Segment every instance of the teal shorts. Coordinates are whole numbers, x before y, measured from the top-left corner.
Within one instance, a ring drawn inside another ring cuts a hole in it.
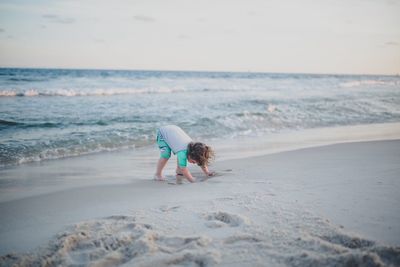
[[[171,157],[171,153],[172,151],[168,144],[166,143],[161,134],[158,130],[157,133],[157,144],[160,150],[160,157],[163,158],[168,159]],[[179,167],[185,168],[186,166],[187,168],[187,150],[181,150],[183,151],[179,151],[176,153]]]
[[[168,159],[171,157],[171,149],[167,143],[164,140],[160,132],[158,130],[157,135],[157,143],[160,150],[160,157]]]

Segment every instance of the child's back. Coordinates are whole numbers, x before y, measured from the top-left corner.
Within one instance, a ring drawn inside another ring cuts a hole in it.
[[[192,140],[181,128],[175,125],[168,125],[159,128],[159,131],[161,135],[165,141],[170,147],[171,149],[174,153],[175,154],[180,151],[185,150],[186,150],[188,145]]]

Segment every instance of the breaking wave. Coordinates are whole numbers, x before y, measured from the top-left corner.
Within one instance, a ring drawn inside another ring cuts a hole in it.
[[[58,96],[70,97],[79,96],[102,96],[123,95],[146,94],[161,94],[181,92],[187,91],[185,89],[177,88],[140,88],[138,89],[99,89],[83,91],[82,90],[64,89],[53,90],[49,91],[37,90],[33,89],[24,91],[12,90],[0,90],[0,97],[24,97],[47,96],[45,97]]]

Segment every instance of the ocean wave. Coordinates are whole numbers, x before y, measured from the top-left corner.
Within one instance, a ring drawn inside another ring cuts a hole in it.
[[[70,118],[68,122],[65,118],[63,122],[48,122],[44,121],[32,122],[19,122],[10,120],[6,120],[0,119],[0,130],[10,129],[14,129],[43,128],[55,128],[64,129],[70,127],[104,126],[107,126],[115,124],[122,124],[126,125],[134,123],[145,123],[158,122],[155,118],[148,117],[134,116],[128,117],[118,117],[103,119],[94,119],[83,121],[75,121]]]
[[[353,81],[350,81],[342,83],[340,83],[340,86],[343,87],[349,88],[362,86],[367,85],[367,86],[378,85],[390,85],[394,86],[399,85],[399,82],[394,80],[357,80]]]
[[[59,128],[63,126],[63,124],[61,123],[44,122],[32,123],[17,122],[13,121],[0,120],[0,130],[4,129],[13,128],[23,128],[21,129],[30,128]]]
[[[12,77],[8,79],[8,81],[15,82],[34,82],[43,81],[47,81],[47,79],[45,78],[38,78],[40,77],[32,78],[34,77],[30,78],[25,78],[23,77],[17,78]]]
[[[141,145],[137,142],[114,142],[110,141],[101,143],[100,142],[90,143],[82,145],[62,146],[51,147],[51,145],[40,144],[31,146],[26,146],[10,147],[6,145],[0,144],[0,167],[12,166],[27,163],[58,159],[70,157],[74,157],[104,152],[109,152],[127,149],[132,149]]]
[[[0,97],[23,97],[46,96],[46,97],[57,96],[71,97],[80,96],[100,96],[123,95],[148,94],[161,94],[183,92],[187,90],[180,88],[140,88],[138,89],[96,89],[92,91],[81,91],[70,89],[62,89],[49,91],[45,91],[37,90],[33,89],[24,91],[10,90],[0,90]]]
[[[154,94],[164,94],[188,92],[193,93],[209,93],[240,92],[244,91],[253,92],[262,92],[271,96],[269,97],[290,97],[303,98],[305,94],[312,94],[324,88],[301,90],[297,89],[291,92],[295,95],[282,95],[279,90],[288,90],[292,85],[289,80],[282,81],[278,84],[262,83],[262,81],[240,85],[240,80],[236,83],[231,81],[216,87],[213,83],[202,81],[198,82],[204,84],[195,84],[192,81],[187,83],[176,85],[170,85],[167,80],[165,84],[157,84],[153,87],[148,87],[149,85],[142,87],[112,88],[89,88],[79,88],[79,85],[72,89],[58,89],[49,87],[45,88],[18,89],[12,88],[4,88],[0,89],[0,97],[34,97],[38,96],[53,97],[67,97],[102,96],[125,95]],[[394,80],[386,80],[373,79],[369,80],[354,80],[344,81],[340,83],[334,83],[330,86],[341,88],[354,88],[385,87],[396,87],[400,86],[400,81]],[[334,94],[334,91],[324,91],[324,94]],[[327,86],[327,83],[320,86]]]
[[[2,120],[0,118],[0,127],[3,126],[13,126],[21,124],[19,123],[14,121]]]

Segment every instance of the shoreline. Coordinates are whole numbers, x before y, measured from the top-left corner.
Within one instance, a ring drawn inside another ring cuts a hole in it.
[[[76,188],[97,185],[130,184],[132,181],[152,179],[154,173],[155,163],[158,158],[158,150],[155,145],[131,150],[124,150],[98,153],[30,163],[0,168],[0,203],[13,200]],[[216,162],[220,162],[235,159],[244,159],[257,156],[267,155],[306,148],[311,148],[341,143],[400,139],[400,123],[384,123],[378,124],[331,127],[282,132],[255,137],[238,137],[234,139],[225,139],[203,140],[213,147],[217,154]],[[173,174],[175,169],[175,160],[173,156],[170,162],[165,169],[166,174]]]
[[[222,160],[240,158],[250,157],[300,149],[305,148],[309,148],[339,143],[387,140],[395,140],[400,138],[400,122],[387,122],[383,123],[346,125],[336,125],[327,127],[323,127],[303,129],[288,129],[272,133],[259,133],[253,136],[240,135],[228,138],[212,138],[208,140],[200,140],[211,144],[222,151]],[[61,160],[82,159],[110,154],[125,154],[129,151],[139,152],[140,156],[154,154],[149,150],[154,150],[155,144],[140,146],[136,148],[123,148],[107,151],[95,152],[57,158],[51,158],[43,160],[23,162],[18,164],[4,165],[0,167],[0,171],[27,166],[32,166],[49,163]],[[232,144],[234,148],[243,150],[244,148],[246,153],[236,154],[234,157],[227,149],[232,150]],[[348,132],[352,132],[349,136]]]
[[[44,253],[51,254],[62,262],[66,258],[46,242],[64,242],[57,233],[65,233],[72,238],[80,231],[99,231],[100,238],[93,233],[94,242],[102,242],[102,234],[118,236],[127,231],[125,227],[133,220],[140,229],[132,230],[158,236],[156,244],[151,245],[146,237],[140,247],[148,248],[138,259],[138,266],[165,265],[175,256],[182,260],[176,265],[185,264],[196,259],[212,265],[217,264],[239,266],[248,266],[264,263],[290,265],[290,257],[295,257],[300,266],[307,266],[308,260],[325,265],[345,263],[351,259],[357,263],[365,256],[374,261],[376,256],[385,264],[399,264],[400,246],[400,228],[397,224],[400,220],[399,173],[400,140],[335,144],[240,159],[231,159],[215,163],[213,167],[221,175],[200,183],[176,186],[144,179],[133,179],[130,183],[97,185],[70,189],[0,203],[0,210],[3,215],[0,221],[1,256],[15,251],[17,259],[33,260]],[[182,240],[189,237],[199,241],[190,244],[191,248],[184,247]],[[122,255],[112,263],[119,264],[132,260],[126,255]],[[248,245],[254,250],[248,255],[242,253]],[[173,252],[165,254],[162,248],[168,247]],[[309,256],[296,258],[301,251]],[[193,168],[195,176],[200,175],[199,170]],[[68,258],[76,252],[67,251]],[[104,225],[105,228],[96,229],[96,225]],[[117,243],[117,247],[123,249],[123,244]],[[119,225],[126,230],[113,227]],[[112,232],[102,232],[106,228]],[[0,262],[7,260],[2,256]],[[83,253],[89,251],[77,249]],[[142,229],[149,224],[149,229]]]

